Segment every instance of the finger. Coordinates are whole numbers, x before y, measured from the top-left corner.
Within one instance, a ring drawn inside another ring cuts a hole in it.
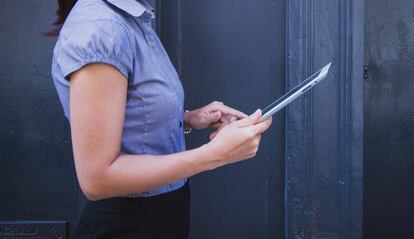
[[[222,122],[218,122],[210,124],[210,127],[214,129],[218,129],[220,127],[221,123]]]
[[[209,126],[212,123],[219,123],[220,119],[222,115],[223,114],[219,111],[218,111],[208,114],[207,119],[206,119]]]
[[[236,117],[236,118],[240,119],[248,117],[247,115],[242,112],[232,108],[223,104],[215,104],[212,109],[215,111],[220,111],[224,114]]]
[[[270,117],[270,118],[262,122],[260,122],[256,124],[251,126],[253,129],[256,135],[257,134],[261,134],[267,130],[270,126],[272,123],[272,117]]]
[[[216,132],[216,134],[220,132],[223,128],[227,126],[226,124],[222,124],[219,128],[217,128],[215,132]]]
[[[221,123],[226,125],[230,123],[231,123],[231,122],[228,116],[222,116],[220,119],[220,121],[223,122]]]
[[[209,138],[211,139],[209,140],[213,140],[216,136],[218,133],[218,131],[214,131],[214,132],[210,134]]]
[[[210,125],[211,128],[217,129],[224,126],[229,124],[231,123],[230,118],[229,120],[227,116],[222,116],[219,121],[220,122],[215,122]]]
[[[261,134],[256,135],[253,139],[253,142],[256,147],[258,147],[260,144],[261,138]]]
[[[246,118],[239,120],[234,122],[235,125],[239,127],[246,127],[255,124],[260,121],[260,119],[262,115],[262,113],[260,109],[259,108],[256,112]]]
[[[228,124],[227,122],[223,122],[220,126],[221,127],[218,127],[210,136],[211,141],[223,128],[227,126],[230,122],[228,120]]]

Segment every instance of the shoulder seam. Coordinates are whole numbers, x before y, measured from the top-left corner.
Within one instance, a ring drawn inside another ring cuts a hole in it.
[[[114,24],[119,25],[125,31],[128,38],[128,41],[131,47],[132,48],[133,48],[132,40],[130,36],[131,33],[130,32],[128,28],[125,24],[118,21],[112,19],[98,18],[99,19],[87,20],[80,25],[78,26],[82,28],[83,24],[95,22],[110,22]],[[71,36],[74,30],[69,33],[71,34],[61,34],[60,33],[59,38],[62,37],[62,43],[63,43],[70,39],[73,36]],[[135,55],[135,49],[131,49],[132,50],[134,55]]]

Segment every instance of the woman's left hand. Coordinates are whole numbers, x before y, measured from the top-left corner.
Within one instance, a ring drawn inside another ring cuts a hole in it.
[[[217,129],[221,129],[226,125],[235,120],[240,119],[247,117],[247,115],[239,111],[225,105],[221,102],[215,101],[207,105],[198,109],[185,113],[184,117],[185,125],[186,127],[190,127],[196,129],[204,129],[210,127]]]

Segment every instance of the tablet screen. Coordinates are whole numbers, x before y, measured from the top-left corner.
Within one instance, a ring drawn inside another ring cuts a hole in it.
[[[297,91],[316,78],[320,74],[322,69],[320,70],[319,70],[305,80],[287,93],[275,101],[264,109],[262,111],[262,115],[264,115],[282,102],[288,98]],[[311,87],[310,85],[309,87]]]

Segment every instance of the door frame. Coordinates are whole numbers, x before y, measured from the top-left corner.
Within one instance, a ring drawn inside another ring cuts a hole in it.
[[[343,238],[362,238],[363,194],[363,77],[364,55],[364,1],[354,0],[322,1],[306,0],[302,1],[286,0],[286,15],[287,19],[286,46],[287,53],[286,86],[291,87],[332,59],[333,66],[330,73],[331,80],[335,80],[336,89],[332,89],[333,93],[325,92],[324,100],[334,102],[337,108],[333,130],[329,133],[316,131],[317,123],[327,116],[323,114],[324,106],[315,101],[312,93],[290,106],[287,111],[286,128],[286,143],[285,232],[286,238]],[[336,155],[331,160],[335,160],[335,164],[329,164],[325,167],[319,167],[327,160],[326,155]],[[334,142],[333,147],[323,146],[323,142],[328,140]]]

